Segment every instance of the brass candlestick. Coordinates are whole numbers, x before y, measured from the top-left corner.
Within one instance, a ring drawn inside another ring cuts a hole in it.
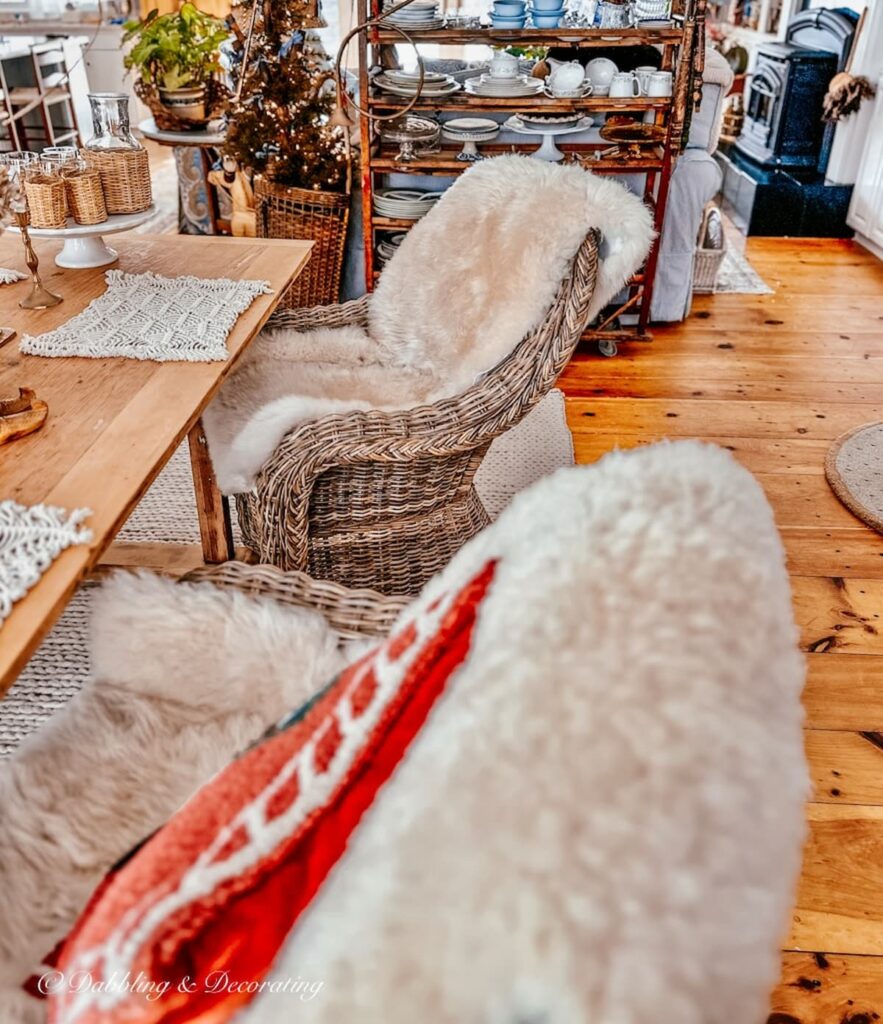
[[[39,261],[28,232],[29,216],[27,209],[15,211],[15,219],[21,233],[26,255],[26,265],[31,274],[32,286],[27,296],[19,302],[20,307],[26,309],[44,309],[54,306],[63,301],[62,297],[53,293],[43,286],[38,270]]]

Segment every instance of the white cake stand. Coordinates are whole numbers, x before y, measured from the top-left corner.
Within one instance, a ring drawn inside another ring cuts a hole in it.
[[[118,233],[132,229],[146,222],[157,211],[153,203],[148,209],[138,213],[112,215],[104,222],[92,225],[79,225],[69,217],[65,228],[52,229],[29,226],[28,231],[32,238],[63,239],[64,245],[55,258],[56,265],[66,269],[85,269],[101,267],[114,262],[118,257],[118,253],[104,243],[103,235]],[[19,230],[12,225],[10,230]]]
[[[535,137],[541,136],[543,141],[539,149],[531,153],[531,157],[552,162],[558,162],[564,159],[564,153],[555,146],[555,137],[560,135],[575,134],[587,131],[593,125],[593,119],[585,115],[577,125],[567,128],[556,127],[550,124],[548,127],[538,128],[529,127],[523,124],[517,115],[513,115],[504,123],[503,128],[520,134],[531,135]]]

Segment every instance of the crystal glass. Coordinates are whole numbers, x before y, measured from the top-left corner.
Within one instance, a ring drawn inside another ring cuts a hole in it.
[[[86,144],[85,149],[90,150],[141,150],[141,146],[130,131],[129,113],[128,108],[129,96],[124,93],[89,93],[88,97],[91,107],[94,135]]]

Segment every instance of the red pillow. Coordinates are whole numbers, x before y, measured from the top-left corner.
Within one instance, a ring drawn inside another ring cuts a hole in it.
[[[492,562],[458,593],[441,597],[417,613],[397,633],[334,680],[320,695],[285,721],[198,792],[171,821],[107,879],[93,897],[63,949],[59,967],[68,983],[50,998],[49,1024],[148,1024],[193,1021],[215,1024],[229,1020],[254,994],[253,988],[268,973],[286,936],[346,848],[349,836],[401,759],[454,672],[467,656],[478,608],[494,576]],[[253,984],[214,992],[205,979],[219,970]]]

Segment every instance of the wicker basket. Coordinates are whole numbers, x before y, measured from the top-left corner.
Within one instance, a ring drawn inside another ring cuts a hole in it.
[[[106,210],[109,215],[141,212],[149,208],[152,202],[152,194],[149,161],[146,150],[142,149],[87,150],[82,153],[90,167],[100,172]]]
[[[105,203],[100,173],[97,169],[90,169],[68,176],[65,180],[67,191],[67,202],[70,213],[77,224],[88,225],[102,223],[107,220],[108,215]]]
[[[135,83],[134,90],[137,96],[150,110],[157,128],[163,131],[180,132],[203,131],[211,121],[221,117],[225,112],[232,95],[230,91],[222,82],[212,79],[206,85],[206,118],[198,120],[191,120],[179,118],[162,103],[157,88],[140,80]]]
[[[54,229],[66,227],[67,207],[65,183],[63,179],[40,174],[25,179],[24,185],[29,213],[30,225],[36,228],[47,228]]]
[[[721,210],[713,203],[708,203],[705,208],[698,237],[694,260],[693,283],[693,293],[704,294],[713,293],[718,273],[726,251],[726,245]]]
[[[273,182],[258,175],[254,183],[257,237],[313,240],[315,244],[306,267],[282,298],[280,307],[309,307],[336,303],[339,298],[349,211],[349,194],[308,190]]]

